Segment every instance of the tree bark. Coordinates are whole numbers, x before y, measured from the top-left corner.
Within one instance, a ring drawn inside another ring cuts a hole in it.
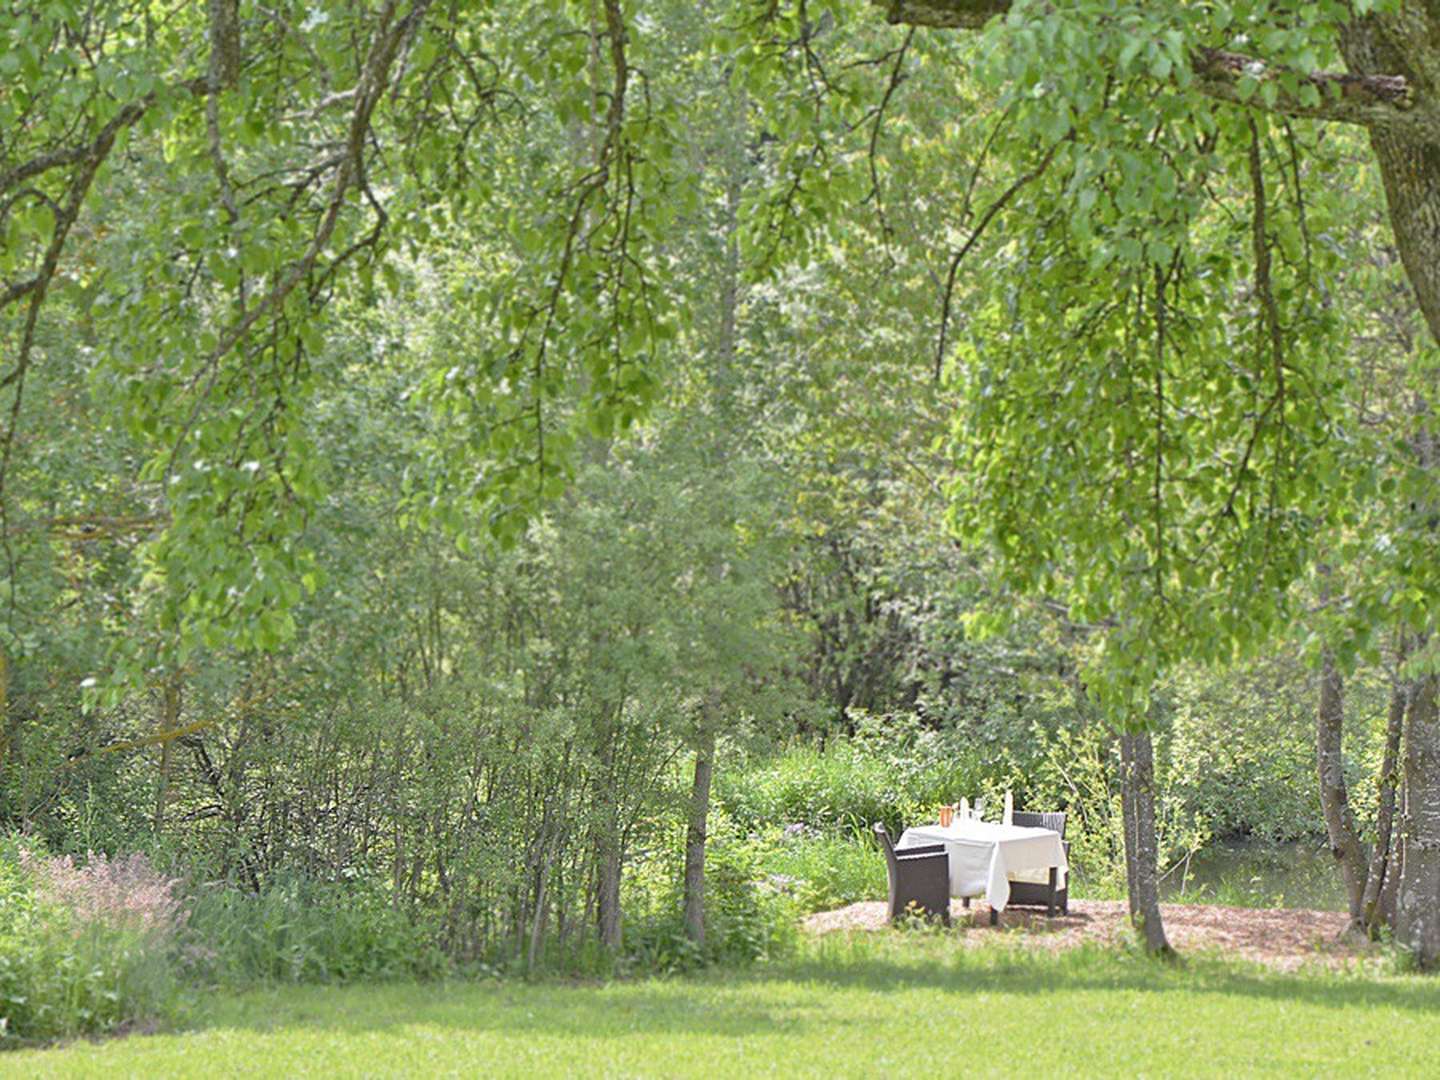
[[[526,961],[527,973],[533,973],[536,967],[542,946],[548,911],[547,885],[553,856],[548,843],[543,843],[540,864],[537,875],[536,896]]]
[[[1396,903],[1396,937],[1423,970],[1440,966],[1440,849],[1440,715],[1437,711],[1437,691],[1440,687],[1440,677],[1426,674],[1417,681],[1406,720],[1404,762],[1406,801],[1401,830],[1402,867]]]
[[[1132,751],[1128,736],[1122,734],[1120,741],[1121,757],[1121,772],[1122,826],[1124,837],[1124,849],[1127,897],[1129,904],[1129,912],[1133,923],[1138,915],[1137,900],[1139,890],[1136,872],[1137,862],[1135,854],[1138,850],[1138,835],[1136,831],[1138,819],[1135,797],[1135,785],[1131,779],[1132,767]]]
[[[1158,897],[1158,840],[1155,822],[1155,777],[1152,739],[1148,731],[1122,733],[1121,738],[1122,762],[1122,799],[1125,811],[1126,857],[1131,919],[1141,936],[1147,952],[1159,956],[1174,956],[1165,934]]]
[[[181,697],[180,675],[175,674],[166,679],[160,689],[160,698],[156,730],[163,733],[176,731],[180,727]],[[154,830],[158,833],[163,826],[166,807],[169,799],[169,782],[172,760],[173,739],[165,738],[160,744],[157,781],[153,823]]]
[[[711,781],[713,773],[716,737],[708,704],[703,725],[697,742],[685,856],[684,889],[684,917],[687,935],[702,950],[705,943],[705,861]]]
[[[11,731],[9,722],[10,710],[9,692],[10,686],[10,669],[8,653],[0,645],[0,820],[9,809],[5,790],[7,786],[11,745]]]
[[[622,941],[622,927],[620,901],[620,891],[622,860],[617,836],[601,845],[599,853],[598,882],[598,928],[602,945],[608,950],[615,951],[619,949]]]
[[[1366,882],[1365,855],[1348,801],[1348,793],[1344,773],[1343,746],[1343,725],[1344,711],[1343,678],[1330,651],[1326,650],[1322,662],[1316,736],[1316,753],[1320,800],[1332,855],[1337,864],[1346,888],[1350,920],[1347,932],[1361,930],[1363,921],[1363,895]]]
[[[1369,136],[1380,170],[1397,249],[1423,315],[1435,339],[1440,341],[1440,140],[1406,136],[1403,132],[1372,126]],[[1434,71],[1440,51],[1440,19],[1413,11],[1414,4],[1406,4],[1402,13],[1356,20],[1340,35],[1341,50],[1349,70],[1361,73],[1385,70],[1407,76],[1433,98],[1440,90],[1416,72]]]
[[[1407,681],[1398,679],[1392,689],[1387,719],[1386,740],[1377,788],[1376,841],[1371,855],[1362,902],[1365,931],[1373,938],[1378,938],[1382,926],[1393,925],[1393,909],[1387,912],[1382,900],[1390,871],[1393,822],[1398,784],[1398,755],[1409,694]]]

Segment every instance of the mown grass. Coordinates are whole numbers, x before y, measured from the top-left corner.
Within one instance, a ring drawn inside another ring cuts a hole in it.
[[[951,933],[899,933],[832,937],[809,943],[794,959],[744,970],[715,970],[680,978],[584,985],[572,983],[400,984],[344,988],[288,987],[219,998],[207,1005],[191,1031],[15,1053],[0,1059],[7,1075],[140,1077],[485,1075],[490,1076],[1007,1076],[1028,1073],[1071,1076],[1426,1075],[1440,1056],[1440,984],[1418,977],[1321,973],[1281,975],[1201,956],[1175,968],[1124,952],[1081,951],[1053,958],[1009,948],[963,949]]]

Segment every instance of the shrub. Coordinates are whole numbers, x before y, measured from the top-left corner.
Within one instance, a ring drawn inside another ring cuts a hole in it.
[[[719,786],[719,800],[741,829],[750,833],[776,824],[799,823],[819,829],[847,832],[883,820],[892,831],[922,814],[920,803],[894,768],[894,762],[867,754],[849,743],[837,742],[826,750],[808,746],[796,747],[767,762],[723,778]]]
[[[706,947],[698,949],[687,933],[683,919],[682,848],[679,830],[647,856],[637,859],[627,873],[624,898],[626,922],[621,970],[631,974],[643,971],[674,972],[709,964],[742,965],[790,954],[798,939],[798,906],[794,895],[770,881],[763,864],[763,848],[755,842],[738,836],[719,810],[712,825],[706,860]]]
[[[81,866],[68,856],[53,858],[11,841],[0,853],[0,1033],[6,1043],[25,1043],[84,1034],[101,1034],[162,1020],[173,1014],[179,1002],[179,985],[175,975],[174,948],[185,914],[175,895],[177,882],[157,872],[143,855],[115,861],[94,854]]]
[[[257,893],[243,891],[223,881],[199,888],[194,899],[186,952],[194,977],[209,983],[237,987],[266,982],[292,983],[425,978],[443,973],[448,963],[427,930],[397,907],[378,889],[365,883],[325,883],[296,878],[278,882]]]
[[[112,861],[105,853],[90,853],[84,866],[77,866],[72,856],[39,856],[26,847],[19,848],[19,864],[32,881],[37,895],[45,902],[68,909],[83,925],[101,924],[117,928],[132,929],[155,939],[158,944],[168,944],[188,916],[175,892],[181,881],[162,875],[142,852]]]
[[[800,823],[793,823],[782,828],[772,826],[756,834],[754,840],[766,887],[793,897],[799,909],[806,913],[832,909],[863,900],[883,899],[887,892],[887,876],[883,858],[868,834],[824,832]]]

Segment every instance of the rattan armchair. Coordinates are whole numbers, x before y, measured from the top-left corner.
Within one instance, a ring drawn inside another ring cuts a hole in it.
[[[939,915],[946,927],[950,925],[949,902],[949,861],[945,846],[941,844],[926,845],[896,850],[883,824],[876,822],[873,827],[887,863],[889,891],[889,917],[893,922],[909,911],[918,909],[930,915]]]
[[[1008,906],[1046,907],[1047,916],[1053,916],[1058,912],[1068,915],[1068,873],[1063,887],[1058,884],[1059,870],[1055,867],[1050,867],[1048,883],[1011,881]],[[1063,841],[1066,824],[1066,814],[1062,812],[1023,812],[1017,811],[1012,814],[1012,824],[1023,827],[1044,828],[1059,833]],[[1070,846],[1067,841],[1063,846],[1068,860]]]

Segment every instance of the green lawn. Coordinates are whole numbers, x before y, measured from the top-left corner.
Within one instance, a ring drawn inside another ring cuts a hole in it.
[[[1056,958],[1029,955],[1004,947],[966,952],[939,934],[898,934],[866,941],[837,937],[808,945],[800,958],[744,971],[593,986],[553,983],[396,985],[263,991],[203,1003],[189,1031],[4,1055],[0,1071],[23,1076],[543,1076],[996,1076],[1026,1073],[1045,1076],[1434,1075],[1440,1058],[1440,982],[1414,977],[1311,974],[1287,977],[1202,957],[1171,969],[1130,954],[1083,952]]]

